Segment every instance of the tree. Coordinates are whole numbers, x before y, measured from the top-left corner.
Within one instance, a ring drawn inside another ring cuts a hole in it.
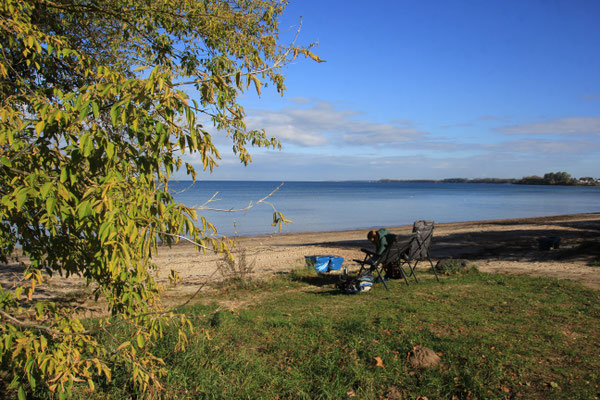
[[[546,173],[544,176],[544,183],[552,185],[570,185],[574,184],[574,180],[569,173],[565,172],[558,172],[554,173]]]
[[[207,237],[215,228],[194,210],[175,202],[169,190],[169,180],[174,171],[184,170],[195,180],[197,171],[182,158],[186,152],[199,154],[205,171],[212,171],[220,156],[203,121],[207,121],[231,139],[233,151],[245,165],[251,161],[248,146],[279,147],[280,142],[261,131],[245,129],[243,109],[237,96],[251,86],[259,93],[270,82],[280,94],[285,90],[282,67],[299,55],[322,61],[306,47],[279,44],[278,21],[287,1],[258,0],[4,0],[0,6],[0,256],[5,263],[16,246],[30,259],[16,288],[0,290],[0,351],[2,370],[10,372],[11,386],[21,397],[41,386],[62,396],[69,394],[74,382],[84,381],[93,390],[97,378],[110,379],[112,366],[119,364],[129,370],[133,384],[141,393],[161,386],[162,361],[153,356],[151,343],[174,317],[160,306],[159,288],[152,276],[152,257],[160,241],[170,245],[184,235],[204,248],[224,250],[223,244]],[[73,308],[36,298],[35,290],[48,273],[83,276],[97,298],[103,298],[113,319],[100,319],[93,327],[81,321]],[[106,347],[98,342],[97,334],[114,321],[130,325],[132,340]],[[184,316],[182,325],[181,346],[185,345]],[[276,222],[281,222],[281,215],[275,213]]]

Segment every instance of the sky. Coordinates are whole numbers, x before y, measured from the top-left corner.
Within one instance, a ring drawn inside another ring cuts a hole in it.
[[[319,43],[314,52],[327,62],[319,63],[299,58],[283,69],[287,90],[282,98],[271,88],[263,89],[260,97],[250,90],[239,99],[246,109],[248,127],[264,128],[269,135],[281,139],[283,150],[252,149],[253,163],[244,168],[231,152],[231,144],[221,139],[217,141],[223,158],[212,174],[202,174],[199,179],[256,180],[282,181],[476,178],[488,177],[511,178],[565,171],[576,177],[600,176],[600,0],[586,0],[410,1],[292,0],[280,21],[281,41],[290,41],[302,21],[298,44]]]

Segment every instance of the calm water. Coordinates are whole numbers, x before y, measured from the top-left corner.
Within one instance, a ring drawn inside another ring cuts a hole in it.
[[[387,183],[371,182],[287,182],[268,200],[293,223],[283,227],[283,232],[297,232],[359,229],[410,224],[417,219],[432,219],[439,223],[478,220],[558,215],[587,212],[600,212],[600,187],[577,187],[477,184],[424,183],[391,182]],[[281,182],[229,181],[201,181],[193,185],[189,182],[177,182],[171,187],[178,192],[175,199],[189,206],[201,205],[218,192],[218,201],[212,202],[210,206],[223,209],[237,209],[246,207],[250,201],[255,202],[268,194],[278,186]],[[234,231],[234,220],[239,235],[272,233],[276,230],[271,226],[273,209],[268,204],[260,204],[248,211],[229,213],[207,211],[199,213],[215,224],[220,234],[232,235]]]

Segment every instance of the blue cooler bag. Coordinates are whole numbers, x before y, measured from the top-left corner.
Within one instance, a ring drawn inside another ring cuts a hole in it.
[[[328,271],[336,270],[340,270],[342,266],[344,259],[343,257],[330,256],[329,265],[328,269],[330,270]]]
[[[328,256],[321,256],[318,255],[314,256],[305,256],[305,260],[308,267],[314,267],[318,273],[324,273],[328,272],[329,267],[330,257]]]

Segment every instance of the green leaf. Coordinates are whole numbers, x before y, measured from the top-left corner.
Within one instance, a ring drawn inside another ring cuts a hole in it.
[[[85,146],[84,151],[83,153],[84,157],[88,157],[91,153],[94,148],[93,141],[90,137]]]
[[[112,142],[108,142],[106,148],[106,153],[109,159],[112,159],[115,153],[115,146]]]
[[[86,200],[80,203],[77,210],[79,219],[82,219],[92,214],[92,208],[91,210],[90,202]]]
[[[114,105],[113,106],[110,111],[111,121],[114,127],[115,126],[117,125],[117,119],[119,115],[119,108],[118,103]]]
[[[140,348],[143,348],[145,343],[145,342],[144,338],[142,334],[138,334],[136,338],[137,343]]]
[[[84,105],[80,108],[80,112],[78,120],[81,121],[87,117],[89,110],[89,106],[90,102],[88,101],[83,104]]]
[[[23,388],[23,386],[19,386],[18,395],[18,399],[21,400],[26,400],[26,396],[25,392]]]
[[[40,193],[42,196],[42,197],[46,198],[50,189],[52,186],[52,182],[46,182],[45,185],[44,183],[40,189]]]
[[[11,168],[12,166],[12,162],[6,157],[0,157],[0,163],[5,166]]]
[[[87,144],[90,139],[90,134],[88,133],[86,133],[82,135],[79,140],[79,149],[83,154],[85,147],[86,149]]]
[[[16,205],[18,210],[21,210],[22,207],[26,201],[28,196],[27,190],[20,190],[16,197]]]
[[[53,215],[54,213],[57,200],[56,197],[52,196],[46,199],[46,210],[48,214]]]
[[[92,107],[92,110],[95,118],[98,118],[99,116],[99,107],[98,103],[94,101],[94,102],[91,103]]]
[[[61,171],[60,178],[60,182],[62,183],[66,182],[68,178],[68,174],[67,169],[63,167]]]

